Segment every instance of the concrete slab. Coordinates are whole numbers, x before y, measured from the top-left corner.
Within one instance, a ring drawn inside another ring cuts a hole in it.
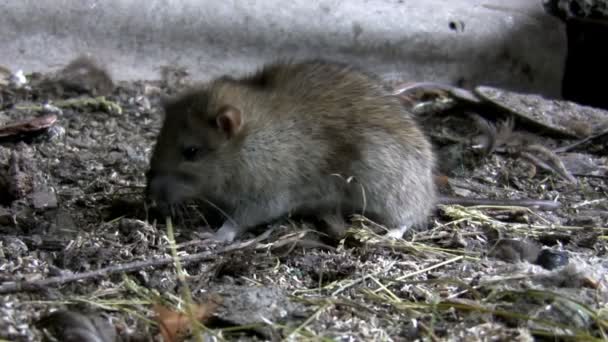
[[[22,0],[0,2],[0,64],[15,70],[44,71],[55,69],[82,52],[95,55],[108,66],[115,79],[153,79],[159,77],[159,68],[164,65],[185,66],[196,79],[204,80],[224,73],[241,73],[276,57],[325,57],[359,64],[392,80],[438,81],[464,85],[487,84],[522,91],[531,91],[552,96],[559,96],[566,49],[566,40],[563,24],[543,11],[542,1],[516,0],[506,2],[498,0],[429,0],[423,1],[401,0],[355,0],[351,1],[329,0],[202,1],[192,0],[56,0],[52,1]]]

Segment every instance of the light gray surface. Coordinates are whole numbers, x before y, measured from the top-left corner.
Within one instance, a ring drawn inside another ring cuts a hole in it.
[[[220,74],[246,71],[276,57],[324,57],[357,63],[392,80],[462,82],[466,85],[486,84],[555,96],[559,94],[566,48],[565,32],[561,23],[543,12],[540,0],[488,0],[362,1],[266,0],[262,1],[136,0],[64,0],[46,1],[32,0],[10,1],[0,1],[0,65],[29,72],[55,69],[80,53],[92,53],[108,66],[115,79],[153,79],[159,77],[159,67],[170,64],[187,67],[194,78],[204,80]],[[456,30],[450,28],[450,21],[458,24]]]

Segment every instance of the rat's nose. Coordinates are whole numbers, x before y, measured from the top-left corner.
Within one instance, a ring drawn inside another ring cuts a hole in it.
[[[145,200],[146,202],[152,210],[154,212],[158,213],[161,217],[165,217],[172,216],[172,209],[173,207],[170,201],[170,196],[169,187],[166,180],[166,177],[152,177],[148,182],[146,187]]]
[[[157,202],[157,204],[172,204],[175,200],[171,190],[172,186],[172,182],[169,176],[163,175],[151,175],[148,179],[148,183],[146,189],[146,198]]]

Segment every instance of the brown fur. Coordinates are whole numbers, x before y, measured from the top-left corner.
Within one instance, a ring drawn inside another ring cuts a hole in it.
[[[230,240],[244,230],[291,213],[312,213],[321,216],[361,213],[391,228],[399,228],[394,235],[401,235],[404,228],[423,224],[434,206],[435,192],[432,174],[434,162],[431,146],[411,116],[375,77],[346,65],[315,60],[300,62],[277,62],[250,76],[240,79],[225,77],[185,92],[165,105],[166,117],[153,153],[149,174],[149,195],[158,202],[173,204],[195,198],[205,198],[226,211],[233,220],[226,223],[219,239]],[[226,105],[238,109],[242,115],[238,131],[234,136],[227,136],[216,124],[216,116]],[[185,160],[181,149],[193,145],[201,151],[193,161]]]
[[[88,93],[94,96],[107,95],[113,91],[114,87],[113,81],[109,73],[99,64],[93,58],[82,55],[73,60],[57,73],[54,81],[65,91],[69,92],[74,91],[80,93]]]

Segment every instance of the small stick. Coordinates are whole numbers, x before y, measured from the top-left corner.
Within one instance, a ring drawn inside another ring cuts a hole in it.
[[[125,272],[125,273],[137,271],[149,267],[159,267],[171,265],[175,262],[172,257],[165,257],[126,263],[107,267],[92,271],[48,278],[33,281],[13,282],[6,282],[0,285],[0,294],[5,294],[26,291],[35,291],[50,286],[55,286],[81,280],[97,278],[111,274]],[[215,259],[218,254],[223,254],[247,248],[269,237],[274,229],[270,229],[255,238],[244,242],[227,246],[218,250],[203,252],[181,257],[182,266],[195,262]]]
[[[554,210],[560,208],[561,204],[559,202],[550,200],[530,199],[500,199],[478,198],[459,197],[447,196],[440,196],[438,199],[439,204],[448,205],[452,205],[456,204],[464,206],[484,206],[489,205],[496,206],[515,207],[513,206],[532,208],[542,210]]]
[[[426,81],[428,82],[415,82],[406,84],[399,87],[393,91],[393,95],[401,95],[410,91],[415,90],[421,89],[426,90],[431,90],[438,89],[446,92],[450,95],[459,99],[461,99],[477,104],[481,103],[480,99],[471,91],[448,84]]]
[[[567,152],[579,146],[591,141],[608,137],[608,130],[607,130],[602,131],[602,132],[577,141],[569,145],[564,146],[554,149],[553,152],[558,153]]]

